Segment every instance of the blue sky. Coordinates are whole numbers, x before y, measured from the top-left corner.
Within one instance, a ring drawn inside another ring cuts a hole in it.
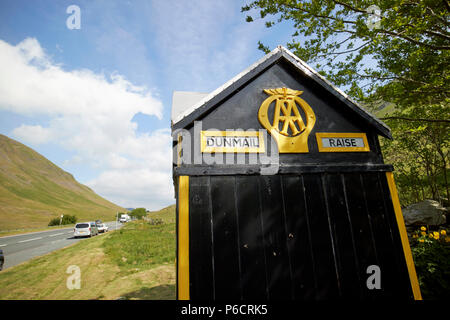
[[[174,203],[171,170],[170,111],[173,91],[211,92],[264,55],[257,48],[258,39],[273,48],[288,41],[293,30],[290,25],[284,24],[267,29],[261,19],[251,23],[244,22],[246,14],[239,9],[247,2],[228,0],[157,1],[143,0],[122,1],[116,0],[72,1],[36,0],[1,0],[0,8],[0,132],[31,147],[65,170],[73,174],[78,181],[89,186],[100,195],[124,207],[144,207],[154,210]],[[65,22],[71,15],[65,11],[71,4],[80,7],[81,18],[80,29],[68,29]]]

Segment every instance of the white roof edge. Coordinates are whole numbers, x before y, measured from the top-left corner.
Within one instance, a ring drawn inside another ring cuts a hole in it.
[[[221,86],[216,89],[195,104],[191,107],[186,109],[185,111],[181,113],[173,120],[173,124],[174,124],[180,121],[185,117],[214,97],[237,81],[250,71],[254,69],[274,55],[281,51],[281,47],[279,46],[268,54],[263,57],[252,65],[241,72]]]

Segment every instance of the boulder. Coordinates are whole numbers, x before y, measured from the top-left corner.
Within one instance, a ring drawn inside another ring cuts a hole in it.
[[[403,209],[402,209],[405,225],[409,226],[414,225],[414,226],[425,225],[438,226],[446,223],[446,209],[440,205],[438,201],[432,200],[426,200],[421,202],[410,205]]]

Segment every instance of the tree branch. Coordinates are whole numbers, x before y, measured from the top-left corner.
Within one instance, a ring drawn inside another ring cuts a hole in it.
[[[360,50],[362,48],[369,44],[372,40],[371,40],[356,48],[344,51],[338,52],[332,52],[320,55],[318,58],[326,57],[330,55],[339,55],[349,53]]]
[[[450,46],[436,46],[423,42],[421,42],[410,37],[402,34],[387,30],[382,29],[378,29],[375,31],[382,33],[388,34],[394,36],[394,37],[398,37],[413,43],[421,46],[425,46],[431,49],[438,50],[449,50],[450,48]]]
[[[450,120],[444,119],[435,119],[417,118],[410,118],[398,116],[392,116],[390,117],[383,117],[379,119],[384,120],[396,120],[415,121],[423,122],[440,123],[450,123]]]
[[[361,13],[367,13],[367,10],[364,9],[356,8],[348,4],[337,0],[333,0],[334,3],[341,5],[353,11]]]

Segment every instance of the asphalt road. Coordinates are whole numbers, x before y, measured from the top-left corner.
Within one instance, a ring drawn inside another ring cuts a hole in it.
[[[55,250],[65,247],[74,243],[89,238],[73,238],[73,227],[61,229],[10,236],[0,237],[0,249],[2,249],[5,257],[4,269],[14,266],[35,257],[46,254]],[[116,222],[105,222],[110,231],[115,230]],[[122,224],[121,223],[117,223],[118,228],[120,228]]]

